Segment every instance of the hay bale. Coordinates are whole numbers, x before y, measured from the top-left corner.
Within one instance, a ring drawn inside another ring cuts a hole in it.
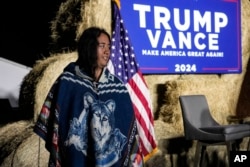
[[[40,82],[40,79],[46,69],[49,65],[51,63],[56,60],[51,58],[50,59],[46,59],[37,61],[33,68],[24,78],[21,84],[19,98],[19,107],[21,112],[23,112],[26,118],[31,119],[34,117],[34,111],[35,97],[37,84]]]
[[[174,80],[170,80],[165,83],[165,96],[161,98],[163,98],[165,103],[160,107],[159,114],[159,118],[155,122],[155,132],[159,145],[158,144],[159,149],[166,152],[165,156],[176,157],[176,159],[172,159],[169,165],[173,165],[182,162],[181,159],[186,161],[188,165],[192,166],[194,159],[196,145],[196,141],[191,141],[188,146],[188,141],[183,140],[184,144],[182,146],[179,139],[184,138],[184,132],[181,109],[179,101],[179,95],[204,94],[207,98],[208,104],[212,115],[219,123],[224,124],[229,124],[227,118],[231,115],[235,115],[235,109],[237,104],[237,100],[234,95],[236,94],[235,89],[230,89],[234,83],[229,84],[227,80],[221,77],[215,75],[205,76],[197,75],[193,77],[191,76],[183,76],[178,79]],[[214,163],[222,165],[228,166],[227,162],[227,158],[226,147],[221,146],[219,147],[209,147],[207,150],[207,157],[208,163]],[[241,150],[246,150],[249,139],[246,138],[239,142],[239,146]],[[171,153],[168,147],[170,141],[176,141],[174,145],[172,142],[175,151],[179,149],[181,151],[177,152]],[[185,149],[183,148],[188,147]]]
[[[0,164],[1,164],[3,160],[13,152],[16,150],[16,149],[23,141],[24,140],[32,134],[32,129],[33,125],[31,121],[18,121],[18,122],[6,124],[0,128],[0,153],[1,151],[0,158]]]
[[[0,135],[1,167],[18,166],[27,166],[27,167],[40,165],[38,166],[47,166],[48,162],[49,154],[44,146],[45,144],[43,140],[33,133],[33,126],[41,109],[43,103],[52,85],[63,70],[70,62],[76,61],[77,57],[76,51],[71,53],[68,53],[53,55],[45,59],[36,62],[32,70],[25,76],[23,81],[21,85],[19,101],[19,104],[22,112],[28,116],[31,120],[12,123],[4,126],[0,130]]]
[[[46,167],[48,166],[49,154],[49,152],[45,149],[44,144],[45,146],[44,140],[43,140],[35,134],[33,132],[30,136],[23,140],[18,146],[15,150],[13,150],[10,155],[6,157],[1,165],[1,167],[11,167],[9,166],[18,167],[34,167],[32,166]]]
[[[212,77],[208,80],[207,78],[200,76],[196,76],[196,78],[182,78],[175,80],[167,81],[165,85],[166,86],[166,90],[164,99],[165,103],[160,108],[159,115],[159,119],[154,122],[160,125],[159,131],[162,131],[163,127],[167,128],[164,136],[168,136],[170,137],[175,136],[179,136],[183,135],[183,128],[182,115],[179,100],[179,95],[203,94],[207,97],[208,102],[212,115],[219,123],[224,124],[228,124],[227,120],[227,116],[235,114],[236,101],[232,94],[234,94],[234,90],[229,90],[222,92],[222,90],[225,90],[225,81],[217,76],[209,76]],[[161,132],[155,132],[163,137],[162,136]],[[158,128],[156,126],[155,129],[157,131]],[[167,131],[170,134],[166,134]]]
[[[78,25],[83,19],[81,16],[81,9],[83,8],[82,5],[83,4],[82,0],[67,0],[69,1],[62,2],[60,5],[59,9],[56,13],[56,14],[55,18],[51,21],[51,37],[52,41],[51,46],[51,50],[55,53],[61,53],[65,51],[71,51],[76,49],[76,33]]]
[[[38,115],[40,112],[43,103],[52,85],[60,74],[62,73],[64,68],[71,62],[76,61],[77,57],[77,53],[75,52],[71,52],[73,53],[68,53],[53,55],[43,60],[38,61],[34,66],[32,70],[25,77],[21,85],[20,95],[19,100],[21,110],[30,113],[34,116],[34,121],[36,120]]]
[[[81,9],[81,13],[83,20],[79,25],[77,31],[77,38],[79,38],[80,34],[88,27],[94,26],[98,26],[106,29],[106,31],[110,34],[112,33],[111,28],[111,17],[111,1],[92,0],[90,1],[85,1],[84,4]],[[100,12],[92,12],[94,11],[102,11]]]

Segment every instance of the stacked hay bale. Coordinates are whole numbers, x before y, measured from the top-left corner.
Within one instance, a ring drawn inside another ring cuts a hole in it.
[[[1,149],[0,166],[3,167],[11,167],[9,166],[18,167],[35,167],[33,166],[48,167],[47,163],[49,156],[48,152],[43,147],[40,149],[40,145],[44,145],[44,143],[38,136],[33,133],[33,122],[31,121],[20,121],[6,125],[0,129],[0,151]]]
[[[11,167],[9,166],[16,167],[33,167],[37,166],[42,167],[47,167],[48,165],[49,154],[48,152],[44,147],[44,141],[35,134],[30,132],[29,137],[23,139],[23,140],[15,149],[10,155],[5,158],[1,165],[1,167]]]
[[[76,51],[71,53],[66,53],[58,55],[53,55],[46,59],[38,61],[30,72],[25,78],[21,86],[20,103],[23,111],[27,111],[33,115],[32,119],[24,121],[16,122],[8,124],[0,128],[0,145],[1,157],[0,166],[3,167],[16,166],[21,167],[25,166],[29,167],[34,166],[46,167],[48,163],[49,154],[45,148],[45,142],[34,133],[33,134],[34,120],[35,122],[40,111],[43,103],[52,85],[57,78],[62,72],[66,65],[76,60],[77,56]]]
[[[195,152],[196,142],[189,141],[185,141],[184,134],[182,115],[179,100],[179,96],[183,95],[202,94],[206,96],[211,113],[215,120],[221,124],[230,124],[227,120],[228,116],[235,115],[235,110],[237,102],[236,98],[231,94],[235,94],[235,89],[227,89],[228,83],[224,79],[217,76],[212,75],[210,76],[197,76],[193,78],[189,76],[183,76],[179,79],[167,81],[165,85],[166,86],[164,99],[166,104],[163,104],[159,111],[159,119],[155,122],[156,126],[154,127],[159,127],[160,129],[155,128],[156,130],[156,135],[162,137],[158,139],[160,148],[163,150],[170,147],[174,147],[174,151],[167,150],[166,153],[168,155],[179,155],[179,157],[176,157],[176,161],[181,159],[181,155],[185,155],[186,159],[185,160],[189,166],[194,162],[194,156]],[[227,161],[226,147],[221,146],[219,147],[208,147],[208,160],[212,162],[209,163],[217,163],[217,165],[223,163],[226,165]],[[243,141],[239,141],[240,147],[242,150],[246,150],[248,142],[247,137]],[[223,90],[228,90],[223,93],[219,93]],[[175,146],[171,146],[170,144],[175,144]]]
[[[22,109],[22,110],[32,112],[34,115],[33,114],[34,122],[37,118],[37,116],[40,112],[43,103],[52,85],[60,74],[62,73],[65,66],[69,64],[71,62],[76,61],[77,57],[77,53],[75,52],[70,52],[72,53],[67,53],[55,55],[51,55],[51,56],[43,60],[38,61],[34,66],[30,73],[25,77],[23,82],[21,86],[21,92],[19,100],[20,105]]]
[[[217,121],[223,124],[227,124],[227,116],[236,114],[245,115],[249,114],[250,103],[248,91],[243,90],[240,102],[238,100],[242,88],[243,80],[247,80],[246,84],[249,83],[248,75],[249,68],[250,44],[250,30],[249,26],[250,6],[248,0],[242,0],[242,50],[243,70],[241,74],[213,75],[145,75],[145,79],[149,87],[152,99],[155,118],[155,130],[160,152],[147,162],[146,167],[188,166],[192,166],[194,157],[195,143],[190,143],[183,138],[183,132],[182,117],[178,99],[179,95],[188,94],[205,94],[208,100],[209,105],[213,115]],[[0,129],[0,147],[2,167],[17,166],[47,166],[48,153],[44,147],[44,142],[32,133],[33,123],[32,119],[36,120],[42,104],[52,84],[68,63],[76,60],[76,52],[64,53],[54,54],[48,58],[37,62],[32,71],[25,77],[21,90],[20,103],[21,107],[26,113],[31,120],[22,122],[17,122],[6,125]],[[78,22],[66,25],[74,25],[73,29],[75,30],[76,37],[87,27],[93,25],[98,25],[104,27],[110,32],[110,17],[110,1],[93,0],[81,2],[81,18],[72,19]],[[218,166],[226,166],[226,156],[224,148],[216,149],[208,149],[209,156],[208,163]],[[61,10],[73,9],[71,8],[66,8],[67,4],[72,4],[68,1],[75,2],[78,6],[80,1],[69,0],[62,6]],[[68,30],[68,27],[63,27],[65,31],[61,32],[53,33],[56,39],[62,37],[64,32]],[[245,140],[241,144],[241,148],[245,148]],[[9,133],[15,129],[15,134]],[[236,109],[238,104],[242,105]],[[87,18],[84,22],[82,18]],[[245,87],[249,89],[249,84]]]
[[[16,166],[21,167],[25,166],[29,167],[38,166],[42,167],[48,166],[48,158],[49,154],[45,148],[45,142],[33,133],[34,120],[36,121],[42,105],[51,86],[68,63],[77,60],[77,55],[75,51],[75,42],[76,40],[86,27],[93,26],[99,26],[104,28],[109,32],[111,32],[111,1],[91,0],[92,1],[72,0],[67,0],[61,4],[56,17],[51,22],[51,28],[52,32],[51,37],[54,44],[52,45],[51,56],[36,63],[31,71],[24,79],[20,89],[19,105],[22,112],[25,116],[26,121],[20,124],[20,122],[15,122],[8,125],[4,125],[0,129],[1,140],[0,145],[0,166],[3,167]],[[8,128],[10,127],[15,130],[15,136],[6,131],[11,130]]]

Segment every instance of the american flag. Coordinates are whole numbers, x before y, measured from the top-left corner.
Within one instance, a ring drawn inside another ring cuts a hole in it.
[[[108,68],[125,83],[130,95],[133,105],[135,113],[141,145],[142,152],[144,156],[144,160],[147,160],[157,149],[154,130],[154,121],[151,102],[150,95],[148,88],[142,74],[136,61],[135,54],[133,48],[129,39],[128,33],[124,25],[123,21],[121,17],[120,11],[116,3],[112,1],[113,7],[113,14],[112,12],[113,20],[111,50],[111,56]]]

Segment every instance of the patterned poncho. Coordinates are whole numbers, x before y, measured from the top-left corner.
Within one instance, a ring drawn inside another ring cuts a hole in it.
[[[131,99],[125,86],[118,78],[113,75],[105,68],[99,81],[95,82],[82,71],[79,68],[75,63],[70,63],[64,70],[52,87],[44,103],[33,131],[46,141],[46,148],[50,153],[49,166],[82,167],[100,167],[143,166],[143,162],[139,146],[137,130]]]

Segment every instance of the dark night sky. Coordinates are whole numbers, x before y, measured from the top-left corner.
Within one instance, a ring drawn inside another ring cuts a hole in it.
[[[1,15],[1,45],[1,51],[0,56],[5,58],[30,67],[34,65],[35,61],[44,57],[48,56],[50,39],[49,37],[50,33],[49,23],[54,16],[62,0],[29,0],[27,1],[13,0],[11,1],[1,1],[0,7]]]

